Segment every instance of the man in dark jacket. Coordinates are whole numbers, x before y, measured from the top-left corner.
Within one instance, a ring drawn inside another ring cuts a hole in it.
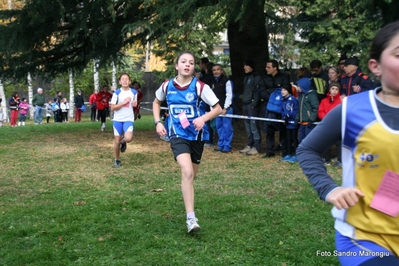
[[[313,88],[317,92],[319,101],[320,101],[326,97],[326,88],[329,81],[328,73],[326,73],[323,69],[322,63],[320,60],[316,59],[311,61],[310,66],[312,74],[311,80],[311,84]]]
[[[285,73],[279,70],[278,62],[275,60],[270,60],[266,62],[266,70],[267,74],[263,77],[263,81],[265,88],[265,90],[261,92],[261,96],[264,103],[262,107],[265,112],[264,114],[265,118],[280,119],[280,113],[274,113],[266,110],[267,103],[271,94],[272,94],[275,89],[279,88],[283,88],[289,91],[292,91],[292,86],[291,85],[289,76]],[[263,158],[266,158],[275,156],[275,132],[280,130],[280,123],[272,122],[265,122],[265,128],[266,138],[267,146],[266,144],[267,151]],[[285,134],[280,134],[280,142],[285,142]]]
[[[253,60],[246,60],[244,63],[245,78],[244,79],[244,88],[242,97],[242,101],[243,115],[246,116],[255,116],[255,117],[259,115],[259,88],[262,84],[262,80],[260,75],[254,71],[255,64]],[[260,132],[259,125],[256,120],[249,119],[245,119],[244,121],[247,134],[248,138],[248,142],[246,147],[242,150],[240,150],[240,153],[244,153],[248,155],[255,155],[259,153],[261,146],[261,137]]]
[[[359,60],[355,57],[351,57],[345,60],[344,67],[345,74],[341,78],[341,95],[349,96],[353,94],[358,93],[362,91],[370,90],[374,89],[374,84],[372,80],[359,69]]]

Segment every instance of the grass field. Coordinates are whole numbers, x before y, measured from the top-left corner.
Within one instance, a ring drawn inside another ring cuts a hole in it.
[[[0,128],[0,158],[1,162],[0,187],[0,265],[279,265],[338,265],[336,257],[317,256],[317,251],[334,251],[333,220],[330,215],[330,206],[319,200],[297,164],[281,163],[278,158],[264,159],[259,156],[251,157],[239,154],[238,150],[244,147],[246,134],[241,120],[236,127],[232,154],[216,153],[206,147],[195,184],[196,198],[196,214],[203,230],[193,236],[186,233],[185,214],[180,188],[180,170],[172,155],[169,144],[156,138],[152,115],[144,115],[135,125],[134,140],[121,156],[122,168],[112,168],[113,162],[111,121],[107,121],[107,132],[100,132],[100,124],[86,120],[81,123],[31,125],[11,128],[7,125]],[[338,180],[342,171],[330,167],[329,171]]]

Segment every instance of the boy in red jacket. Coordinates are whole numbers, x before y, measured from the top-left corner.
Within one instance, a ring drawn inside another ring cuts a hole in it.
[[[332,82],[329,86],[329,91],[327,94],[326,98],[322,99],[319,106],[318,113],[318,118],[321,120],[335,107],[340,104],[341,104],[340,91],[341,88],[340,83],[336,82]],[[337,160],[334,165],[336,167],[341,167],[341,141],[339,141],[335,144],[337,148]],[[326,166],[331,165],[331,147],[323,154],[323,158],[325,159],[325,164]],[[336,125],[339,126],[341,125]]]

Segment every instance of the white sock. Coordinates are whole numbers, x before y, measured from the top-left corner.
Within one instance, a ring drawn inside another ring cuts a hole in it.
[[[195,212],[190,212],[188,213],[187,214],[187,219],[195,219]]]

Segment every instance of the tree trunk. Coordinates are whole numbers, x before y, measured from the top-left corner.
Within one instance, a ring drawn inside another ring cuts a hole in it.
[[[70,104],[69,114],[68,114],[70,118],[73,118],[74,116],[74,108],[75,110],[74,101],[74,78],[73,71],[71,68],[69,71],[69,81],[70,93],[69,106]]]
[[[94,75],[93,73],[94,77],[93,76],[94,80],[94,89],[97,91],[99,91],[100,86],[99,83],[99,72],[98,68],[99,68],[98,64],[98,60],[94,60],[94,67],[93,65]]]
[[[7,112],[6,105],[8,99],[6,99],[4,91],[4,86],[2,82],[2,80],[0,80],[0,99],[2,99],[1,103],[1,107],[0,108],[4,109],[3,110],[3,114],[4,120],[7,120],[8,118]]]
[[[230,51],[230,57],[232,73],[232,79],[234,83],[234,93],[237,94],[237,93],[241,94],[243,90],[243,81],[245,74],[243,68],[245,60],[250,59],[255,61],[255,70],[261,75],[265,74],[265,64],[269,57],[268,46],[268,38],[265,25],[264,6],[264,0],[259,0],[251,2],[252,7],[248,8],[242,19],[238,22],[230,21],[228,25],[228,35]]]
[[[30,119],[34,119],[34,109],[32,105],[33,95],[33,89],[32,82],[32,78],[30,73],[29,72],[27,76],[28,90],[28,101],[31,107],[29,111],[30,117]]]
[[[117,70],[116,65],[114,60],[112,63],[112,86],[115,91],[117,87],[117,80],[116,76]]]

